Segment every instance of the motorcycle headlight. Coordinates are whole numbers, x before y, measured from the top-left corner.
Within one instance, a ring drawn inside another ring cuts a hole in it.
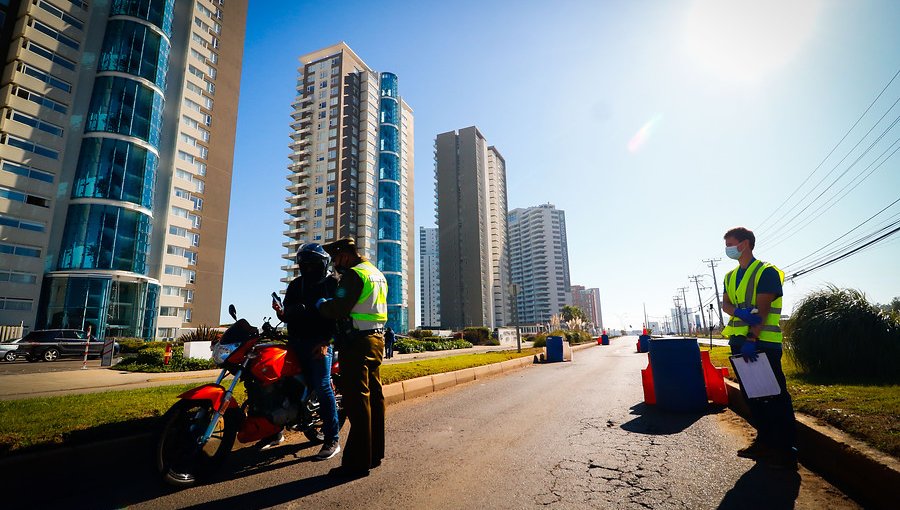
[[[236,343],[225,344],[219,343],[215,345],[213,352],[213,361],[218,365],[222,365],[226,360],[237,348],[240,345]]]

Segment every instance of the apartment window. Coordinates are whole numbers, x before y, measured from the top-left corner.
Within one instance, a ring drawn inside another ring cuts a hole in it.
[[[79,42],[62,34],[55,29],[37,20],[33,20],[32,25],[35,29],[43,33],[65,45],[76,50],[80,48]]]
[[[159,315],[162,317],[175,317],[179,316],[180,308],[176,307],[162,306],[159,310]]]
[[[207,81],[205,81],[206,87],[207,92],[214,96],[215,93],[215,84],[211,82]]]
[[[202,97],[202,95],[203,89],[200,87],[189,81],[187,81],[186,84],[187,89],[201,97]]]
[[[0,242],[0,254],[9,254],[37,258],[41,258],[41,251],[39,248],[3,242]]]
[[[42,9],[72,26],[81,30],[83,30],[84,23],[72,16],[64,12],[60,9],[46,1],[42,0],[38,2],[38,6]]]
[[[8,161],[2,161],[2,170],[18,175],[48,183],[53,183],[54,178],[53,174],[17,164],[12,163]]]
[[[39,155],[55,160],[59,158],[59,153],[56,151],[42,145],[30,142],[30,141],[6,134],[7,135],[3,135],[3,143]]]
[[[170,226],[169,229],[169,234],[178,236],[183,237],[187,237],[188,232],[186,228],[174,226]]]
[[[177,206],[172,206],[171,209],[171,213],[175,216],[184,218],[188,218],[189,212],[188,210]]]
[[[205,76],[203,72],[198,68],[190,64],[188,69],[189,73],[201,79],[205,79]]]
[[[14,86],[13,91],[14,94],[22,98],[53,110],[63,114],[67,114],[67,106],[63,104],[45,97],[45,96],[30,90],[18,86]]]
[[[0,309],[15,311],[31,311],[33,304],[33,300],[29,299],[10,298],[6,297],[0,297]]]
[[[201,111],[201,105],[192,100],[188,98],[184,98],[184,105],[190,109],[199,112]]]
[[[192,318],[192,309],[190,308],[186,308],[185,311],[185,322],[191,322]]]
[[[63,134],[63,129],[57,125],[46,122],[34,117],[11,109],[8,117],[15,121],[54,135],[61,137]]]
[[[52,75],[44,72],[27,64],[21,63],[19,65],[19,70],[25,74],[37,79],[53,87],[58,88],[66,92],[71,93],[72,89],[72,85],[71,84]]]
[[[193,199],[192,198],[192,196],[190,192],[181,188],[176,187],[175,186],[174,191],[175,196],[181,198],[189,200]]]
[[[62,66],[70,70],[74,71],[76,67],[76,63],[64,57],[63,57],[48,49],[31,41],[26,41],[26,48],[30,51],[54,63]]]
[[[25,220],[10,216],[0,214],[0,226],[7,226],[24,230],[43,232],[46,230],[46,224],[44,223]]]
[[[0,282],[5,282],[27,284],[34,284],[37,280],[37,275],[32,273],[19,272],[4,270],[0,270]]]

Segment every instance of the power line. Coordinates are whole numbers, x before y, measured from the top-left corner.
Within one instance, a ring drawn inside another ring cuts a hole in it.
[[[813,199],[797,213],[779,227],[775,228],[770,235],[775,236],[794,221],[798,216],[804,212],[820,198],[860,161],[863,157],[869,153],[872,149],[900,120],[899,115],[865,150],[856,160],[847,167],[844,171]],[[818,188],[833,171],[847,158],[874,128],[879,123],[876,123],[847,155],[827,174],[793,207],[788,211],[787,215],[797,206],[801,203]],[[900,100],[900,96],[894,104],[895,106]]]
[[[864,225],[891,207],[900,202],[900,198],[899,198],[886,206],[850,230],[832,241],[802,258],[784,267],[787,268],[792,267],[809,258],[814,256],[818,253],[839,241]]]
[[[761,222],[757,228],[761,229],[766,223],[773,216],[786,204],[790,201],[793,197],[809,180],[831,156],[868,113],[894,81],[900,73],[899,68],[890,80],[876,97],[848,130],[826,156],[801,183],[772,213]]]
[[[889,237],[900,231],[900,226],[897,226],[888,232],[848,252],[844,253],[822,263],[812,267],[798,271],[785,278],[786,281],[790,281],[827,266],[852,255]]]
[[[788,239],[820,217],[860,185],[900,150],[900,138],[899,138],[891,145],[851,181],[844,185],[845,186],[835,193],[832,200],[823,204],[804,218],[804,223],[791,231],[775,237],[769,245],[771,249]],[[897,146],[885,159],[880,159],[896,145]],[[870,171],[863,176],[863,174],[866,170]],[[853,186],[847,191],[847,186]],[[861,176],[863,178],[856,182]]]

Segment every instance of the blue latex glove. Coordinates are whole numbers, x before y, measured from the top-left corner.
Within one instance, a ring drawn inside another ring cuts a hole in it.
[[[750,326],[754,326],[762,323],[762,319],[759,315],[755,314],[750,310],[745,308],[736,308],[734,315],[739,318]]]
[[[331,300],[327,298],[321,298],[316,302],[316,306],[315,304],[317,310],[321,307],[322,303],[329,301]]]
[[[750,362],[754,362],[758,359],[756,342],[745,340],[741,347],[740,353],[745,361]]]

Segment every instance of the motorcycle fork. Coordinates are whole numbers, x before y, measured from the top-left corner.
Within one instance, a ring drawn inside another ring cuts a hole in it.
[[[218,410],[214,413],[208,426],[205,432],[198,440],[199,445],[205,445],[215,431],[215,427],[218,421],[229,407],[229,404],[232,398],[234,389],[240,380],[243,369],[239,369],[228,388],[223,395]],[[221,384],[227,372],[224,369],[216,380],[216,384]]]

